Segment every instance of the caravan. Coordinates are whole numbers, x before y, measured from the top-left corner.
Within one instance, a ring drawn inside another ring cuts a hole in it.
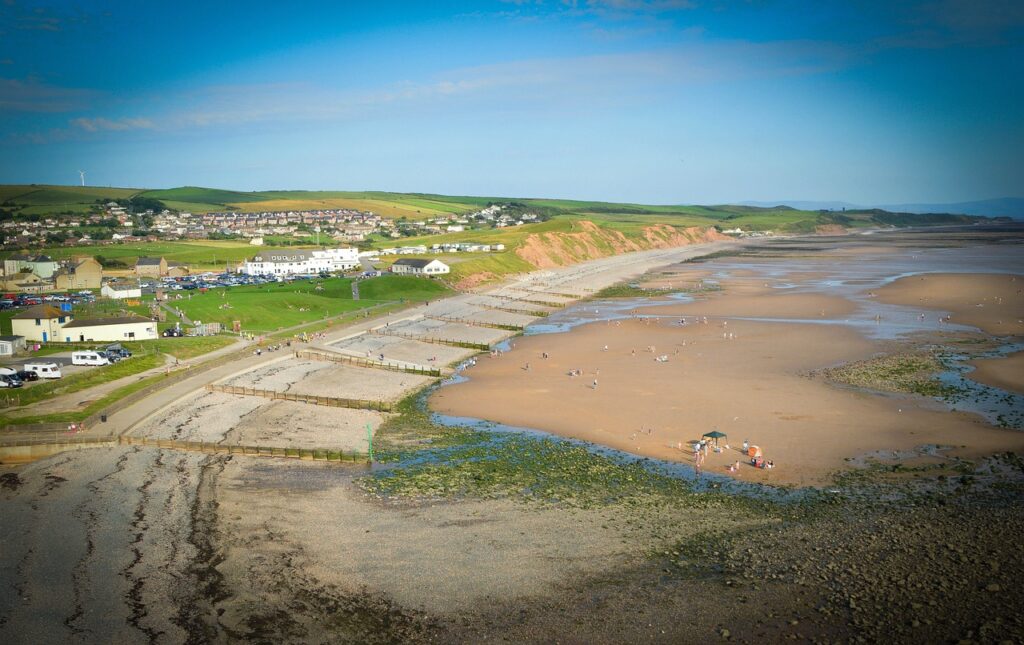
[[[93,351],[77,351],[72,353],[72,365],[97,366],[107,365],[111,363],[105,355],[99,352]]]
[[[40,379],[58,379],[62,377],[62,373],[59,366],[55,363],[29,363],[24,365],[24,370],[30,372],[36,373]]]

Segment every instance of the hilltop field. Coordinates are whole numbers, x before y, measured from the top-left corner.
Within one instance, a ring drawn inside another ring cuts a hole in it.
[[[469,287],[511,274],[559,266],[630,251],[675,246],[720,239],[724,230],[802,234],[857,228],[971,223],[977,218],[945,214],[920,215],[872,210],[838,212],[797,210],[789,207],[651,205],[527,198],[448,196],[426,194],[344,191],[278,191],[246,192],[194,187],[153,190],[142,189],[33,185],[0,185],[0,209],[7,218],[70,217],[91,212],[106,201],[139,198],[158,200],[170,209],[190,213],[290,211],[348,209],[373,212],[384,217],[423,220],[472,213],[492,203],[515,202],[544,213],[547,221],[502,228],[479,229],[400,239],[372,237],[362,244],[367,248],[457,242],[505,245],[505,252],[445,254],[445,259],[452,267],[451,282],[458,287]],[[255,252],[246,240],[189,240],[134,243],[84,247],[64,246],[43,248],[38,250],[57,258],[96,253],[131,266],[139,256],[159,256],[200,269],[228,269]],[[267,245],[313,246],[313,238],[279,239],[267,237]]]

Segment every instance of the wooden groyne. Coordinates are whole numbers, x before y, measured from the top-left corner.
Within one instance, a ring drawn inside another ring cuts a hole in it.
[[[474,306],[478,306],[487,309],[522,315],[537,317],[545,317],[549,316],[551,312],[547,311],[531,310],[520,309],[487,304],[483,303],[474,303]]]
[[[327,352],[312,350],[299,350],[295,352],[296,358],[339,363],[368,368],[380,369],[434,377],[441,377],[440,369],[414,366],[403,364],[380,361],[333,352]]]
[[[486,351],[491,349],[490,345],[486,343],[481,343],[451,339],[433,336],[419,335],[400,332],[383,328],[369,330],[369,333],[382,336],[391,336],[431,344],[437,344],[462,348]]]
[[[375,401],[284,392],[246,387],[216,384],[206,384],[205,389],[209,391],[219,392],[243,396],[249,396],[288,401],[331,407],[380,411],[390,411],[394,408],[391,403],[382,401]]]
[[[521,331],[526,327],[522,325],[495,323],[471,319],[437,315],[424,315],[424,318],[454,323],[459,323],[471,326],[482,327],[512,331]]]

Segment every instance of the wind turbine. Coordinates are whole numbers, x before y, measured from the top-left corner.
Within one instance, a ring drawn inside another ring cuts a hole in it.
[[[81,181],[81,186],[85,187],[85,171],[83,170],[79,170]]]

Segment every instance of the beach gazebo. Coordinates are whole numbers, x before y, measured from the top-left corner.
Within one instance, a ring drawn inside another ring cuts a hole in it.
[[[722,438],[726,438],[728,435],[717,430],[713,430],[702,435],[702,438],[709,438],[714,440],[717,447],[719,444],[719,440]]]

